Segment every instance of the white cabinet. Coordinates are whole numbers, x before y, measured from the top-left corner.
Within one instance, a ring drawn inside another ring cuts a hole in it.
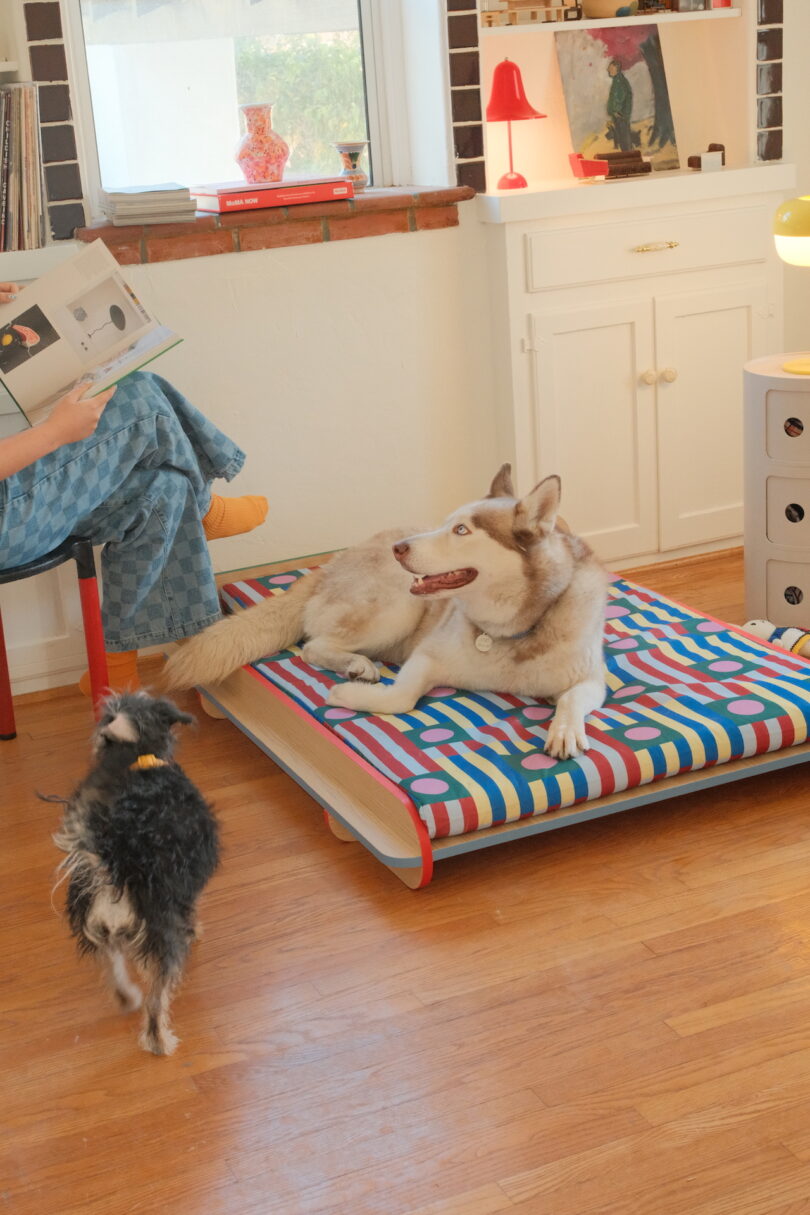
[[[490,199],[480,201],[489,226],[491,279],[502,455],[513,462],[521,491],[552,472],[563,478],[563,515],[606,561],[619,562],[661,553],[671,556],[738,543],[743,531],[743,364],[781,345],[781,275],[770,237],[770,216],[783,195],[777,182],[789,165],[752,171],[760,177],[744,179],[770,188],[734,197],[724,176],[719,197],[706,197],[708,174],[690,202],[675,195],[666,205],[605,213],[555,214],[553,194],[540,195],[538,218],[526,218],[527,198],[522,201],[523,214],[512,223],[507,202],[500,217],[493,217]],[[667,200],[665,182],[634,183],[639,203],[658,191]]]
[[[565,517],[607,561],[737,537],[742,531],[741,367],[747,360],[764,351],[768,302],[764,273],[736,285],[613,299],[597,306],[564,306],[551,294],[543,311],[529,314],[530,346],[533,363],[531,407],[537,421],[530,481],[554,470],[562,477]]]
[[[529,408],[535,421],[532,450],[518,461],[518,484],[523,491],[549,472],[558,472],[563,484],[563,515],[604,557],[650,551],[656,547],[655,388],[642,382],[639,372],[653,367],[653,315],[648,301],[643,298],[616,299],[597,305],[562,306],[550,298],[545,309],[529,315],[532,380]]]
[[[739,537],[743,529],[742,365],[769,350],[769,305],[765,269],[736,285],[655,297],[655,364],[658,374],[656,393],[658,474],[659,548],[665,551]]]

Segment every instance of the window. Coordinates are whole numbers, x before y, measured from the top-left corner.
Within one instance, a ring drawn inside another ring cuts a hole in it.
[[[176,181],[186,184],[239,179],[240,173],[233,157],[242,133],[238,106],[258,100],[273,103],[273,127],[291,146],[286,175],[324,175],[341,170],[333,141],[369,138],[364,72],[371,55],[363,43],[360,14],[367,0],[73,0],[71,49],[76,80],[84,85],[83,158],[86,176],[92,187],[97,153],[97,185],[108,188]]]

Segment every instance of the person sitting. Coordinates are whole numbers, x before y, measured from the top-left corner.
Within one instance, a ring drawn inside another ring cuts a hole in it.
[[[12,567],[40,557],[73,534],[81,534],[101,546],[102,610],[110,689],[119,691],[138,687],[137,650],[189,637],[216,621],[221,613],[207,541],[250,531],[264,522],[269,504],[264,496],[223,497],[211,492],[214,479],[232,480],[242,468],[246,454],[164,379],[149,372],[135,372],[111,389],[85,399],[88,383],[79,384],[59,399],[43,422],[0,441],[0,567]],[[16,298],[17,284],[0,282],[0,304]],[[86,672],[79,685],[89,695],[89,677]]]

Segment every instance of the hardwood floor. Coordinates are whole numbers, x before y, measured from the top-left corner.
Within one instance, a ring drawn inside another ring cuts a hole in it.
[[[77,961],[51,887],[58,855],[50,840],[60,807],[36,800],[34,791],[65,794],[85,769],[89,720],[87,703],[69,690],[54,697],[17,700],[19,739],[0,745],[2,776],[0,1051],[3,1075],[0,1210],[14,1215],[373,1215],[797,1215],[810,1210],[810,801],[806,773],[794,768],[448,861],[425,892],[411,893],[357,845],[339,843],[323,825],[321,809],[228,723],[205,718],[183,740],[178,757],[219,808],[225,859],[203,902],[204,929],[173,1011],[181,1046],[173,1058],[156,1059],[136,1049],[137,1021],[117,1015],[88,964]],[[733,553],[633,574],[640,581],[705,610],[743,621],[741,559]]]

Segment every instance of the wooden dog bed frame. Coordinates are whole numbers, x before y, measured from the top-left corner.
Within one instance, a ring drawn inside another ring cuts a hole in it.
[[[359,841],[409,888],[417,889],[430,883],[435,863],[457,855],[530,836],[810,760],[810,742],[806,741],[810,719],[810,665],[742,632],[632,585],[671,623],[669,630],[653,619],[644,637],[671,646],[658,638],[682,628],[722,630],[725,646],[741,647],[751,660],[787,675],[801,701],[801,711],[790,705],[790,721],[772,716],[762,729],[782,729],[787,741],[775,743],[777,748],[723,762],[707,760],[707,766],[659,779],[659,775],[648,775],[648,783],[548,811],[433,839],[411,796],[398,782],[387,777],[279,687],[274,687],[254,665],[242,668],[217,686],[199,688],[203,706],[210,715],[229,719],[324,808],[327,823],[340,840]],[[238,572],[238,586],[320,563],[318,557],[278,563]],[[750,696],[751,684],[741,691],[731,680],[729,696]],[[629,646],[628,640],[613,641],[616,648]],[[541,741],[535,753],[542,757]],[[714,667],[736,665],[727,661]],[[754,703],[739,699],[734,704]]]

